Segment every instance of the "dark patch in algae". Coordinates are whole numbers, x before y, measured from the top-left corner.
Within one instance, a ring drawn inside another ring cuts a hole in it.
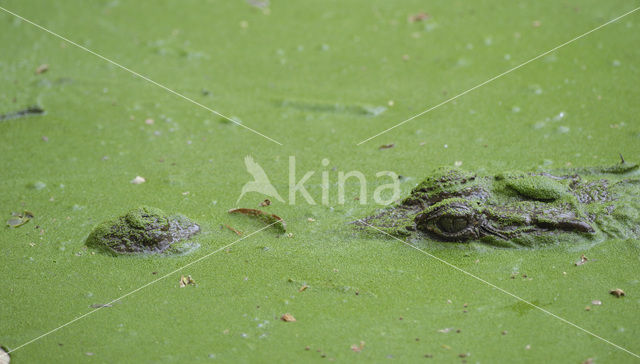
[[[434,172],[414,188],[410,195],[400,203],[355,223],[362,225],[369,224],[395,236],[413,236],[448,242],[478,241],[498,246],[535,246],[553,244],[563,241],[576,242],[580,240],[608,237],[625,239],[640,236],[640,192],[639,165],[623,162],[609,167],[556,170],[549,172],[511,172],[484,176],[454,168],[441,168]]]
[[[162,210],[151,207],[143,206],[131,210],[123,215],[104,222],[95,227],[87,239],[86,244],[88,246],[113,255],[132,254],[184,253],[195,246],[185,241],[200,231],[201,227],[182,215],[167,216]]]
[[[0,115],[0,121],[17,118],[24,117],[31,115],[39,115],[44,114],[44,110],[41,108],[37,106],[33,106],[25,109],[10,113]]]

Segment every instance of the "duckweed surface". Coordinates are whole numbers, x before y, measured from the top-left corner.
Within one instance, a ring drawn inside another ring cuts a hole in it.
[[[35,217],[19,228],[0,228],[0,345],[8,351],[151,282],[156,282],[11,353],[11,363],[70,363],[361,362],[573,362],[631,362],[637,358],[398,241],[347,223],[370,215],[379,208],[373,196],[377,188],[392,183],[392,177],[376,173],[392,170],[398,177],[398,198],[406,196],[438,166],[453,166],[485,176],[514,171],[559,170],[595,166],[619,167],[619,152],[629,163],[640,161],[640,66],[640,12],[631,14],[367,142],[356,144],[637,7],[631,0],[537,1],[420,1],[416,0],[240,1],[208,0],[107,1],[91,0],[39,1],[1,0],[1,6],[228,117],[233,123],[0,10],[0,115],[14,115],[33,106],[45,111],[0,120],[0,209],[5,222],[13,212],[31,211]],[[634,236],[612,235],[592,244],[550,244],[544,249],[501,249],[481,243],[463,244],[427,239],[410,240],[415,246],[636,354],[640,353],[640,241]],[[96,226],[137,206],[153,206],[171,214],[178,211],[199,224],[202,232],[192,238],[201,247],[188,255],[109,256],[86,246],[86,240]],[[243,186],[254,179],[242,161],[250,154],[285,201],[249,191],[236,206]],[[286,234],[268,227],[261,221],[227,213],[232,208],[258,208],[287,221]],[[290,199],[290,157],[295,157],[295,185],[310,171],[304,186],[313,204],[298,189]],[[358,170],[368,183],[361,197],[358,177],[347,178],[340,204],[339,174]],[[180,276],[191,277],[198,284],[180,288]],[[384,189],[379,197],[393,201],[393,189]],[[277,144],[242,127],[247,126],[283,144]],[[624,298],[608,294],[617,287],[625,292]],[[296,322],[279,319],[288,312]],[[129,183],[138,175],[145,183]],[[268,197],[272,204],[258,207]]]

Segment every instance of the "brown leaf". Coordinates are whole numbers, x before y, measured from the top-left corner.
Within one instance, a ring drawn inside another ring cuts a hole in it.
[[[238,236],[242,236],[243,233],[240,231],[226,224],[224,226],[228,229],[232,231],[238,235]]]
[[[615,289],[610,291],[610,293],[618,298],[625,296],[625,292],[621,289],[617,288]]]
[[[295,322],[296,320],[291,314],[287,313],[286,312],[283,316],[282,314],[281,320],[287,322]]]
[[[38,66],[35,71],[36,74],[40,74],[44,73],[49,70],[49,65],[47,64],[43,64],[39,66]]]
[[[382,145],[378,148],[380,149],[389,149],[394,147],[396,145],[392,143],[390,144],[388,144]]]
[[[280,223],[274,225],[280,226],[283,231],[286,231],[286,224],[284,220],[280,217],[274,214],[271,214],[257,209],[241,208],[235,208],[237,209],[232,209],[227,212],[231,214],[236,213],[243,214],[249,216],[257,217],[269,224],[275,223],[276,221]]]
[[[430,16],[429,14],[424,12],[421,12],[416,14],[408,16],[408,21],[411,23],[416,23],[414,22],[422,21],[426,20],[430,18]]]

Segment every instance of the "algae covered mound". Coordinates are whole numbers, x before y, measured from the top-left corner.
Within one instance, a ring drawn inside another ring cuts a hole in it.
[[[613,167],[588,168],[530,172],[510,172],[493,175],[482,175],[454,168],[442,168],[435,171],[414,188],[410,195],[399,204],[360,221],[360,225],[370,225],[394,235],[413,235],[446,242],[478,241],[500,246],[531,246],[568,241],[575,242],[579,240],[606,236],[621,239],[640,236],[640,169],[638,165],[628,163],[623,162]]]
[[[185,241],[199,232],[201,227],[182,215],[167,216],[162,210],[146,206],[142,206],[131,210],[123,215],[104,222],[95,227],[87,239],[86,244],[90,247],[109,253],[117,255],[122,254],[133,254],[182,253],[195,247],[193,245]]]

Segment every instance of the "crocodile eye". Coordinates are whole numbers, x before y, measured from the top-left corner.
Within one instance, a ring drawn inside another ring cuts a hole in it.
[[[429,235],[437,239],[445,241],[466,241],[478,237],[477,228],[482,217],[475,205],[462,200],[458,198],[451,198],[435,204],[415,217],[416,229]]]
[[[437,223],[439,228],[444,231],[448,233],[455,233],[459,232],[463,230],[468,227],[468,222],[465,217],[453,216],[443,216],[438,219]]]

